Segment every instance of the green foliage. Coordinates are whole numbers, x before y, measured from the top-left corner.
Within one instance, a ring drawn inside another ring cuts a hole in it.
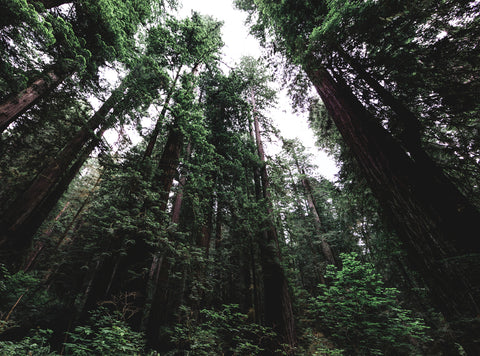
[[[144,346],[145,342],[143,334],[138,332],[134,332],[126,323],[118,313],[109,314],[106,308],[99,308],[91,313],[91,317],[87,325],[77,326],[73,332],[67,333],[69,339],[64,344],[65,350],[65,354],[71,356],[85,356],[96,355],[101,356],[108,355],[112,356],[117,355],[139,355],[144,354]],[[31,332],[34,335],[26,337],[19,341],[4,341],[0,342],[0,355],[11,356],[35,355],[36,356],[52,356],[59,355],[51,350],[48,342],[53,330],[45,329],[38,329]]]
[[[312,301],[320,325],[328,330],[332,339],[344,348],[349,353],[360,355],[406,354],[418,352],[418,343],[429,340],[425,335],[427,328],[422,320],[413,316],[411,311],[403,308],[399,304],[397,289],[385,287],[380,277],[375,271],[373,265],[361,262],[356,253],[341,255],[343,268],[339,270],[332,266],[328,267],[326,277],[329,282],[328,286],[319,285],[320,293]]]
[[[310,120],[320,145],[342,162],[343,170],[336,185],[316,176],[302,145],[291,143],[291,151],[264,163],[258,157],[252,132],[252,111],[257,114],[264,133],[275,133],[265,115],[277,98],[270,84],[271,74],[260,60],[245,58],[228,74],[223,74],[218,67],[221,23],[196,13],[184,20],[167,15],[149,24],[150,13],[164,4],[145,0],[91,0],[70,2],[69,11],[47,10],[24,0],[0,0],[0,46],[0,98],[20,90],[57,63],[77,78],[97,79],[99,65],[123,62],[126,78],[113,94],[105,125],[135,123],[143,136],[145,117],[166,105],[158,124],[158,141],[153,154],[144,160],[142,143],[126,154],[103,151],[99,154],[103,170],[96,189],[70,190],[62,199],[72,204],[62,217],[48,222],[55,227],[42,237],[43,246],[32,272],[11,274],[4,270],[0,285],[1,330],[17,327],[27,330],[64,311],[44,309],[47,305],[65,303],[81,314],[103,302],[124,311],[123,317],[98,308],[88,323],[75,328],[64,347],[69,355],[136,355],[144,352],[144,337],[127,324],[126,318],[135,326],[155,323],[167,333],[147,330],[150,343],[164,343],[162,353],[194,355],[264,355],[279,347],[280,336],[260,324],[265,318],[268,262],[261,250],[275,246],[273,241],[265,241],[265,226],[277,226],[283,267],[293,290],[300,291],[296,303],[302,353],[316,355],[414,354],[426,338],[424,323],[402,306],[413,299],[382,283],[404,287],[413,275],[403,263],[402,247],[385,231],[375,202],[324,106],[310,100]],[[430,12],[410,13],[399,1],[358,1],[236,0],[237,5],[259,21],[251,28],[264,42],[271,39],[270,50],[290,57],[286,65],[297,82],[292,90],[297,101],[309,96],[309,84],[298,70],[309,54],[337,75],[344,78],[368,109],[401,142],[401,124],[338,50],[340,46],[369,73],[416,112],[426,129],[422,142],[460,183],[471,169],[470,190],[477,191],[478,108],[470,103],[477,87],[478,51],[471,43],[479,31],[473,3],[470,10],[454,9],[453,0],[412,2],[417,11],[424,3]],[[6,211],[11,203],[92,115],[87,99],[93,94],[69,80],[20,119],[2,137],[0,175],[5,183],[0,190],[0,212]],[[52,355],[47,345],[48,327],[63,334],[64,328],[53,322],[26,339],[0,342],[0,353]],[[158,159],[170,130],[182,133],[171,171],[177,175],[171,192],[163,192],[158,182],[164,178]],[[326,240],[336,255],[343,251],[364,251],[363,258],[376,265],[361,263],[356,254],[342,255],[344,269],[329,267],[318,297],[311,298],[328,264],[320,249]],[[171,223],[168,198],[183,196],[179,220]],[[320,222],[315,220],[301,180],[309,179]],[[263,197],[259,169],[268,166],[270,199]],[[465,159],[465,165],[452,165],[454,155]],[[439,28],[448,32],[445,42],[437,38]],[[241,312],[251,308],[258,313],[251,319]],[[462,18],[466,24],[453,25],[449,22],[453,17]],[[47,294],[42,276],[49,274]],[[92,186],[80,178],[74,184]],[[465,98],[453,95],[458,88]]]
[[[20,341],[16,342],[10,341],[0,341],[0,355],[5,356],[22,356],[26,355],[45,356],[54,356],[58,354],[50,350],[50,346],[46,343],[48,338],[52,332],[51,330],[39,329],[35,331],[33,336],[24,338]]]
[[[49,307],[56,303],[51,298],[48,292],[43,289],[41,278],[34,274],[21,271],[13,274],[8,272],[4,266],[0,264],[0,271],[2,274],[0,281],[0,317],[3,321],[0,325],[0,332],[22,325],[29,325],[33,327],[35,322],[43,316]]]
[[[237,304],[232,304],[228,305],[223,305],[221,310],[207,309],[200,310],[200,318],[201,322],[193,319],[192,311],[188,307],[182,306],[179,311],[184,315],[183,323],[178,324],[169,331],[171,341],[175,343],[178,349],[171,353],[181,352],[186,355],[222,355],[226,353],[232,353],[235,355],[257,355],[264,351],[262,344],[276,337],[275,333],[269,328],[250,322],[246,314],[241,313]]]
[[[68,334],[68,341],[64,344],[67,355],[77,356],[100,355],[137,355],[142,354],[145,342],[142,333],[134,332],[125,322],[120,314],[109,314],[106,308],[99,308],[91,313],[90,324],[82,326],[77,326],[74,331]]]
[[[47,48],[55,42],[55,38],[51,23],[37,12],[34,5],[30,4],[24,0],[0,0],[0,6],[1,10],[0,19],[0,99],[5,94],[22,90],[27,84],[29,75],[29,71],[38,70],[38,66],[42,62],[34,49],[38,46]],[[9,24],[13,26],[6,26]]]

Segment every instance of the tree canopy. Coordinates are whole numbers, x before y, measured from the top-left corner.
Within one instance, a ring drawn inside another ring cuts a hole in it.
[[[264,47],[265,58],[243,57],[230,68],[222,62],[222,22],[196,11],[181,19],[175,11],[176,1],[130,1],[0,0],[0,221],[0,355],[479,355],[480,245],[477,238],[479,211],[478,137],[479,97],[479,1],[353,1],[235,0],[236,7],[247,13],[250,31]],[[272,109],[282,100],[274,80],[282,82],[299,114],[307,118],[319,146],[334,158],[341,170],[333,182],[320,175],[303,141],[285,138],[276,127]]]

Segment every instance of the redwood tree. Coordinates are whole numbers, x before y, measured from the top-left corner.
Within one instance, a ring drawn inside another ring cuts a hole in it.
[[[322,99],[332,119],[342,136],[345,143],[356,159],[369,185],[383,209],[384,214],[394,227],[408,252],[411,262],[416,266],[429,288],[431,297],[437,307],[460,333],[459,340],[473,355],[478,349],[469,332],[470,328],[458,323],[465,318],[472,320],[478,315],[478,281],[466,274],[464,268],[470,265],[468,255],[480,253],[480,244],[472,235],[478,228],[479,212],[444,175],[440,169],[431,169],[432,165],[413,160],[405,150],[365,107],[357,92],[350,89],[333,61],[332,50],[318,44],[322,31],[329,26],[337,26],[352,13],[376,6],[371,4],[357,5],[350,4],[317,6],[305,5],[306,17],[301,17],[298,7],[291,2],[276,3],[269,1],[237,1],[239,5],[252,13],[257,10],[258,20],[253,30],[260,34],[265,30],[274,36],[275,48],[283,51],[290,60],[301,66]],[[398,111],[398,106],[386,95],[382,96],[384,106],[393,105],[392,109]],[[403,112],[400,120],[411,122],[410,116],[405,116]],[[326,19],[320,27],[314,17]]]

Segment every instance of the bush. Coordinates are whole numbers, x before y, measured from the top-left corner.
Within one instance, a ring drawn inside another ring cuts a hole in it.
[[[264,343],[275,339],[276,335],[271,329],[248,321],[247,315],[240,312],[237,304],[231,304],[229,305],[223,305],[223,309],[218,311],[211,309],[205,309],[200,311],[200,316],[203,321],[199,323],[188,317],[191,313],[187,307],[181,307],[182,313],[187,316],[185,320],[182,324],[177,324],[174,328],[169,331],[171,341],[176,344],[177,348],[172,354],[196,355],[222,355],[226,353],[237,355],[256,355],[260,354],[265,350],[261,347]]]
[[[144,338],[142,333],[132,331],[123,319],[119,313],[109,314],[106,308],[100,308],[92,313],[90,325],[80,326],[76,327],[73,333],[68,333],[69,342],[65,343],[66,354],[78,356],[97,355],[105,356],[110,355],[139,355],[143,353],[144,345]]]
[[[27,355],[44,356],[54,356],[58,354],[50,351],[50,347],[47,343],[48,336],[53,332],[50,330],[36,330],[33,336],[24,338],[20,341],[16,342],[12,341],[0,341],[0,356],[23,356]]]
[[[425,332],[427,328],[422,319],[413,317],[411,311],[402,308],[397,300],[398,290],[385,287],[380,277],[375,271],[373,265],[360,262],[356,253],[341,255],[343,270],[338,270],[333,266],[329,266],[326,273],[326,278],[331,281],[328,286],[319,285],[321,291],[319,295],[313,299],[313,308],[323,329],[329,333],[332,340],[346,350],[346,354],[365,355],[404,354],[417,354],[419,342],[427,339]]]
[[[55,304],[47,292],[43,290],[42,280],[36,275],[32,273],[26,273],[22,271],[12,274],[2,265],[0,265],[0,317],[4,322],[0,324],[0,333],[6,331],[7,329],[16,327],[21,323],[28,330],[38,325],[38,320],[44,320],[47,313],[45,311],[50,307]]]

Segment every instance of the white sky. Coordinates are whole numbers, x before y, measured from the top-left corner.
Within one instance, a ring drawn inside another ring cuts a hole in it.
[[[232,0],[181,0],[183,5],[178,12],[181,17],[189,16],[192,10],[196,11],[202,14],[209,15],[224,22],[222,30],[222,34],[225,44],[223,61],[230,66],[233,66],[240,61],[241,56],[247,55],[258,58],[262,55],[262,51],[257,40],[248,34],[248,29],[244,24],[246,18],[246,14],[234,8]],[[327,154],[317,149],[314,145],[315,140],[312,132],[308,127],[306,113],[297,115],[292,112],[289,100],[285,92],[279,92],[279,107],[270,113],[275,125],[281,132],[282,136],[292,139],[297,137],[301,141],[308,151],[314,155],[312,163],[318,166],[317,172],[326,178],[333,180],[338,170],[333,160],[329,158]],[[271,154],[275,154],[278,148],[270,144],[266,149]]]

